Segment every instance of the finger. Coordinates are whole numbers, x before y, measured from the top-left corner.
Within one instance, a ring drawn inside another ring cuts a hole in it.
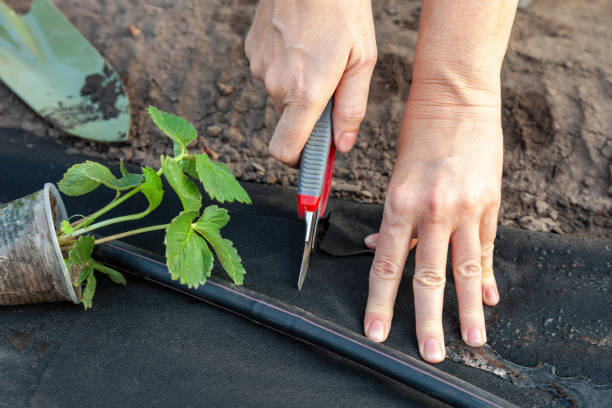
[[[269,150],[271,155],[278,160],[292,167],[297,167],[299,163],[301,153],[317,121],[325,108],[326,101],[319,103],[311,103],[303,104],[293,103],[285,104],[280,118],[269,145]]]
[[[482,298],[482,279],[481,250],[478,225],[466,225],[458,228],[453,234],[451,239],[452,249],[453,271],[458,300],[462,335],[464,342],[471,346],[476,347],[482,346],[486,341],[486,336]]]
[[[376,247],[379,235],[378,233],[377,233],[366,236],[364,239],[364,243],[366,247],[372,250],[376,250]]]
[[[391,325],[394,305],[403,270],[409,250],[409,241],[412,233],[410,225],[400,220],[396,220],[385,216],[378,236],[376,254],[370,271],[369,284],[369,291],[364,320],[364,330],[367,337],[374,341],[381,342],[387,338]]]
[[[413,279],[413,285],[417,336],[420,354],[426,361],[434,363],[442,361],[445,355],[444,336],[442,325],[442,316],[444,289],[446,278],[446,263],[450,233],[445,228],[438,224],[434,224],[418,230],[419,240],[416,251],[415,273]]]
[[[379,235],[378,233],[377,233],[366,236],[364,239],[364,243],[366,247],[372,250],[376,250],[376,247]],[[415,247],[417,243],[417,240],[418,239],[414,238],[410,240],[409,249],[410,250],[411,250]]]
[[[490,306],[494,306],[498,303],[500,298],[499,293],[494,275],[493,265],[494,249],[494,243],[496,235],[498,210],[496,209],[484,214],[481,223],[480,231],[481,249],[482,279],[482,299],[484,303]]]
[[[359,127],[365,115],[367,105],[369,86],[374,65],[374,61],[368,60],[356,64],[345,72],[336,89],[334,100],[333,120],[334,140],[337,148],[340,152],[345,153],[351,150],[356,140]]]

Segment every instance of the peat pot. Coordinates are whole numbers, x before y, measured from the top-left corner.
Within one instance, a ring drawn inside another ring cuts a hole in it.
[[[0,305],[9,305],[61,301],[71,301],[78,304],[82,293],[73,287],[66,265],[63,259],[55,231],[63,219],[67,219],[67,214],[59,193],[53,184],[47,182],[42,190],[11,202],[0,206]]]

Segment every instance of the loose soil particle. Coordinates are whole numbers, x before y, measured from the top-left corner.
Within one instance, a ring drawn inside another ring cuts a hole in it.
[[[181,115],[193,122],[200,134],[195,148],[209,147],[241,180],[295,186],[298,172],[285,168],[268,155],[267,146],[278,117],[262,83],[251,78],[243,42],[256,7],[255,0],[179,0],[158,0],[144,4],[138,1],[102,0],[94,3],[81,0],[54,0],[57,5],[118,72],[127,87],[133,113],[131,139],[126,144],[110,146],[78,140],[61,134],[35,115],[5,87],[0,84],[0,127],[21,127],[44,137],[64,140],[68,148],[117,160],[122,157],[135,164],[159,165],[159,156],[171,153],[172,145],[155,130],[144,109],[150,104]],[[502,72],[503,121],[505,153],[501,224],[587,237],[612,238],[612,117],[609,112],[612,100],[612,4],[604,0],[586,2],[579,0],[538,0],[526,9],[519,9]],[[362,202],[382,203],[395,159],[395,142],[410,84],[420,9],[420,1],[381,0],[373,3],[379,54],[372,81],[368,110],[357,145],[351,153],[337,157],[332,195]],[[27,10],[26,0],[10,0],[22,10]],[[141,34],[134,36],[130,27],[138,27]]]

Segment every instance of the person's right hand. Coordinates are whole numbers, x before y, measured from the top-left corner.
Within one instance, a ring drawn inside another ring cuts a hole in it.
[[[348,152],[355,142],[360,124],[365,115],[370,80],[376,60],[377,53],[371,3],[367,0],[260,0],[254,20],[245,42],[245,50],[253,76],[263,81],[281,116],[269,145],[270,155],[294,168],[298,165],[301,153],[315,124],[334,92],[333,128],[336,147],[341,152]]]

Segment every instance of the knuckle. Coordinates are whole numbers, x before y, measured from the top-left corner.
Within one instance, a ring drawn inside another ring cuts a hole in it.
[[[352,122],[361,122],[365,116],[366,112],[366,105],[351,105],[349,106],[343,107],[339,109],[338,114],[342,120]]]
[[[244,41],[244,49],[246,57],[250,60],[253,52],[252,45],[253,41],[252,40],[252,32],[250,29]]]
[[[482,267],[480,263],[475,261],[471,261],[460,265],[456,268],[455,272],[456,278],[465,281],[480,280],[482,273]]]
[[[392,317],[393,310],[392,305],[382,303],[378,302],[369,301],[366,306],[366,314],[371,314],[373,313],[387,315],[390,317]]]
[[[360,57],[356,63],[356,69],[372,70],[376,64],[377,60],[377,54],[375,50],[373,51],[375,52],[366,52]]]
[[[468,214],[477,212],[480,206],[480,200],[475,196],[470,194],[466,194],[457,200],[457,206],[459,211],[463,213],[468,213]]]
[[[282,93],[282,85],[277,76],[272,73],[272,71],[268,71],[265,76],[264,82],[267,93],[273,97],[276,97]]]
[[[263,69],[262,65],[258,60],[257,58],[251,58],[249,62],[249,65],[251,73],[256,79],[263,80]]]
[[[376,65],[378,57],[376,46],[374,46],[373,50],[366,55],[364,63],[370,68],[372,68]]]
[[[313,87],[308,86],[307,80],[305,78],[297,77],[292,81],[292,83],[287,91],[287,99],[286,104],[290,105],[294,105],[306,109],[313,108],[315,98],[314,97]]]
[[[425,204],[426,212],[426,217],[429,222],[433,224],[437,224],[442,222],[446,217],[449,212],[450,208],[449,202],[440,192],[434,191],[427,196]]]
[[[482,192],[482,201],[487,208],[499,208],[501,201],[501,193],[499,187],[485,187]]]
[[[390,188],[386,200],[386,204],[385,208],[389,219],[394,219],[399,216],[400,217],[406,216],[412,212],[414,208],[412,203],[411,196],[409,192],[402,188]]]
[[[482,256],[485,256],[492,255],[494,251],[494,244],[493,242],[489,242],[484,244],[483,244],[481,248]]]
[[[415,270],[415,273],[413,279],[414,285],[417,287],[429,289],[434,289],[444,287],[446,279],[445,273],[437,268],[425,267],[420,267]]]
[[[372,266],[371,273],[372,277],[379,280],[386,281],[394,281],[400,279],[402,271],[398,264],[387,256],[378,256]]]

